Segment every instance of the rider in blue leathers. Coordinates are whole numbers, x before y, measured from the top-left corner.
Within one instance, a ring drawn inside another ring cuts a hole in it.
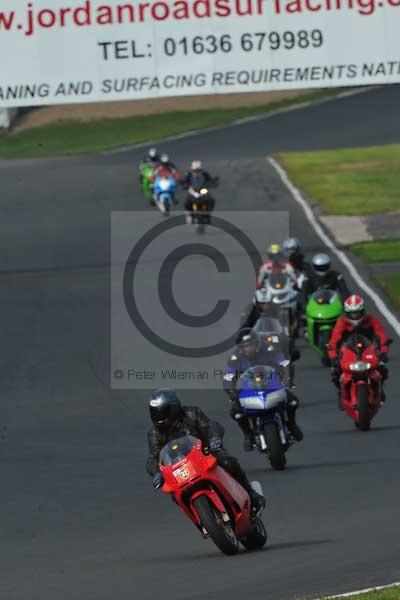
[[[236,349],[230,357],[224,370],[223,383],[223,387],[225,391],[229,396],[231,401],[230,414],[233,419],[237,422],[243,433],[244,437],[244,447],[245,451],[251,451],[254,446],[254,441],[251,429],[247,420],[242,413],[240,403],[238,399],[239,395],[237,387],[237,383],[241,374],[251,367],[260,365],[273,367],[276,377],[277,383],[281,387],[285,387],[283,384],[284,372],[283,367],[274,361],[270,361],[267,345],[262,342],[256,332],[249,328],[244,328],[239,332]],[[296,411],[299,404],[299,400],[290,390],[286,389],[287,401],[286,407],[287,419],[287,426],[290,433],[295,440],[300,441],[303,439],[303,434],[295,419]]]

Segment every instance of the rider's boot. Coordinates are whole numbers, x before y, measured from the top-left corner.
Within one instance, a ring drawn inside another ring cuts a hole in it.
[[[239,419],[238,418],[237,422],[242,431],[244,438],[243,443],[243,447],[246,452],[252,451],[254,447],[254,437],[252,431],[248,422],[247,418],[243,417]]]
[[[304,434],[299,426],[296,422],[295,416],[297,408],[298,402],[297,398],[293,394],[288,391],[287,421],[287,425],[289,432],[293,438],[297,441],[302,441]]]

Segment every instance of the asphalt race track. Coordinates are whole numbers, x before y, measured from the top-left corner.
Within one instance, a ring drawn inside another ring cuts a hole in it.
[[[356,432],[349,418],[338,412],[328,372],[320,366],[317,356],[304,346],[297,379],[297,391],[303,403],[298,418],[305,432],[305,441],[289,451],[287,472],[273,473],[259,454],[243,454],[238,430],[227,415],[227,399],[221,391],[186,393],[185,403],[196,403],[227,427],[226,445],[240,457],[251,477],[261,480],[268,502],[265,518],[270,537],[265,551],[227,558],[198,536],[192,526],[165,495],[152,493],[151,479],[145,473],[148,392],[109,390],[110,318],[109,211],[147,208],[136,185],[136,165],[144,151],[80,158],[0,162],[1,184],[1,312],[2,316],[0,433],[1,516],[0,545],[1,566],[0,597],[5,600],[148,600],[158,598],[178,600],[234,600],[239,598],[289,600],[345,591],[399,580],[400,410],[397,393],[400,386],[398,338],[392,349],[391,378],[387,388],[388,401],[368,433]],[[167,150],[181,166],[193,157],[207,157],[208,170],[220,173],[221,184],[216,195],[220,209],[290,210],[291,233],[301,238],[308,253],[320,249],[319,241],[265,159],[271,151],[363,145],[400,142],[400,86],[392,86],[268,119],[169,143]]]

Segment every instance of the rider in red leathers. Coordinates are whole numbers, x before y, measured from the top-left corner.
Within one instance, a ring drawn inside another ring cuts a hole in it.
[[[345,300],[344,307],[344,315],[338,319],[332,333],[329,343],[328,355],[331,361],[332,369],[332,382],[339,388],[340,377],[341,373],[338,355],[341,347],[355,330],[368,339],[377,344],[379,354],[381,362],[379,369],[382,376],[382,381],[386,380],[388,376],[388,369],[386,365],[388,361],[388,340],[381,323],[376,317],[365,313],[365,308],[364,301],[359,295],[352,295]],[[382,400],[386,399],[382,391]]]

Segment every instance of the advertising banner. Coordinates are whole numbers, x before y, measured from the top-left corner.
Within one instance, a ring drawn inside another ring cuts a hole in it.
[[[0,107],[132,99],[181,95],[248,92],[290,89],[392,83],[400,81],[400,0],[68,0],[2,0],[0,6]]]

